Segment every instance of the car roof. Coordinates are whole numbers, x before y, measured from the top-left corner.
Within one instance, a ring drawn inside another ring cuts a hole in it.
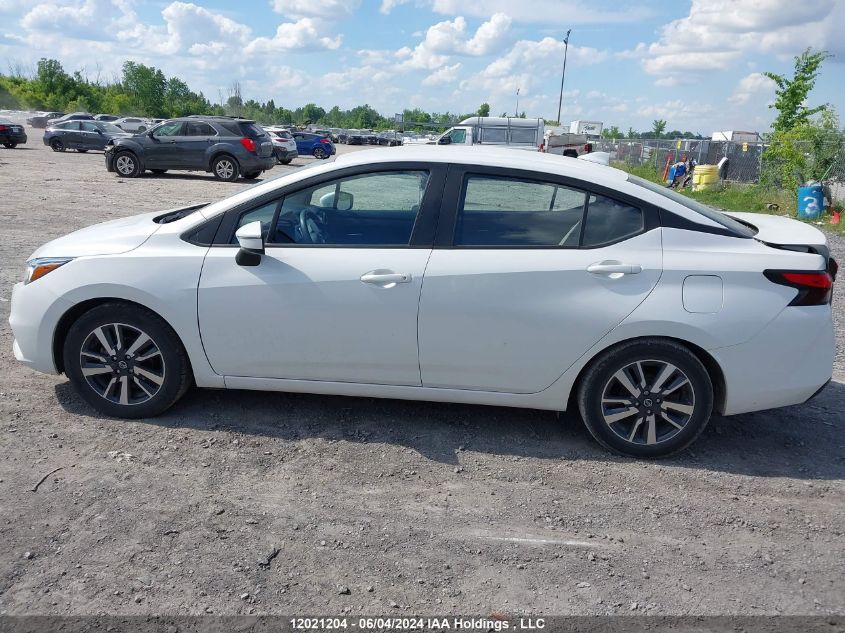
[[[365,164],[400,162],[438,162],[489,166],[540,172],[547,174],[556,174],[596,182],[602,181],[610,185],[628,180],[624,171],[611,167],[567,157],[545,153],[487,146],[461,147],[453,147],[433,145],[410,145],[387,149],[375,149],[364,152],[353,152],[337,156],[335,164],[349,166]]]

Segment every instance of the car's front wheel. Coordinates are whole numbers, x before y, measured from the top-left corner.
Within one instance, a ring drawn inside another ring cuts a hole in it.
[[[3,146],[9,149],[13,149],[17,147],[17,143],[15,142],[10,142],[8,143],[4,143]]]
[[[711,416],[713,405],[713,386],[707,370],[697,356],[684,346],[671,341],[655,339],[644,339],[622,344],[606,352],[593,362],[584,376],[577,394],[578,406],[587,429],[600,444],[619,453],[640,458],[657,458],[667,456],[685,449],[703,432]]]
[[[217,179],[228,182],[232,182],[238,179],[239,173],[239,166],[236,160],[232,157],[228,155],[221,155],[214,159],[212,163],[212,172]]]
[[[57,138],[50,139],[50,145],[51,149],[55,152],[64,152],[65,148],[64,144],[61,139]]]
[[[117,174],[123,177],[132,178],[140,176],[142,172],[139,160],[135,154],[129,151],[122,151],[117,154],[114,159],[114,168]]]
[[[158,415],[174,404],[185,392],[190,384],[190,371],[187,356],[175,332],[158,316],[138,306],[121,303],[107,303],[92,309],[84,314],[72,325],[64,342],[63,353],[65,373],[81,397],[97,410],[109,416],[139,418]]]

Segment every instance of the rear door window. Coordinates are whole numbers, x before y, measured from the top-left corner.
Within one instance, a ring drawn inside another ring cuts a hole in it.
[[[456,246],[493,247],[544,246],[548,247],[577,246],[586,198],[585,192],[551,183],[481,175],[470,175],[466,178],[463,201],[458,216],[454,241]]]
[[[582,246],[589,247],[594,247],[616,242],[639,233],[643,230],[644,222],[642,209],[602,196],[590,195],[583,235]]]
[[[185,122],[185,127],[184,136],[199,136],[201,137],[216,136],[216,132],[213,127],[207,123],[199,121]]]

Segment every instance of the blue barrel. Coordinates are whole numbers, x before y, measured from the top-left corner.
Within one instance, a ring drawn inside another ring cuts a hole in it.
[[[810,220],[819,218],[823,211],[824,207],[824,195],[822,185],[811,185],[798,187],[797,215],[799,219]]]
[[[676,167],[674,164],[669,168],[667,180],[668,183],[672,183],[674,180],[676,171]]]

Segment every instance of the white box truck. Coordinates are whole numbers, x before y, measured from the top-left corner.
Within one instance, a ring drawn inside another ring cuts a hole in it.
[[[569,132],[572,134],[581,134],[591,136],[600,137],[603,130],[603,122],[599,121],[575,120],[570,123]]]
[[[538,152],[544,141],[545,121],[541,118],[493,117],[471,117],[462,121],[457,125],[449,129],[430,143],[440,145],[482,145],[501,146]]]

